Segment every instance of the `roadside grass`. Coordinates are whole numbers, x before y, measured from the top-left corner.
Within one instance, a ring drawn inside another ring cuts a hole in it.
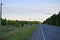
[[[18,28],[14,27],[3,26],[1,27],[0,28],[0,35],[6,34],[17,29]]]
[[[26,25],[23,27],[19,27],[17,28],[16,26],[17,29],[9,32],[7,33],[4,34],[3,32],[4,36],[3,34],[2,40],[28,40],[32,33],[38,26],[39,25],[35,24],[33,25]]]

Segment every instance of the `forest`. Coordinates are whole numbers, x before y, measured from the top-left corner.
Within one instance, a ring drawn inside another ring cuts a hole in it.
[[[44,21],[43,24],[47,24],[51,25],[60,26],[60,11],[58,14],[54,14],[49,18]]]
[[[4,26],[9,25],[20,26],[18,25],[24,26],[24,24],[31,24],[29,25],[36,24],[40,24],[42,22],[36,21],[25,21],[13,20],[6,20],[6,17],[5,19],[1,19],[1,25]]]

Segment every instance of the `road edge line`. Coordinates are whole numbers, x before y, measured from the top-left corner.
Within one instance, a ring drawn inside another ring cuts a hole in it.
[[[41,30],[43,38],[45,40],[45,38],[42,27],[41,25]]]

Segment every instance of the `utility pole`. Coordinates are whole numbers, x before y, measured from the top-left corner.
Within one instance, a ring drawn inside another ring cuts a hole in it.
[[[29,21],[31,21],[31,18],[29,16]]]
[[[1,0],[0,7],[0,28],[1,26],[1,22],[2,10],[2,0]]]

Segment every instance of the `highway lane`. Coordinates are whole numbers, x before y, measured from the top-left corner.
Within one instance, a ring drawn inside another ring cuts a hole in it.
[[[47,25],[43,24],[42,27],[44,34],[45,40],[60,40],[60,28],[55,26]]]
[[[60,28],[55,26],[48,25],[44,24],[43,24],[39,25],[39,26],[32,34],[32,36],[28,39],[31,40],[60,40]]]

